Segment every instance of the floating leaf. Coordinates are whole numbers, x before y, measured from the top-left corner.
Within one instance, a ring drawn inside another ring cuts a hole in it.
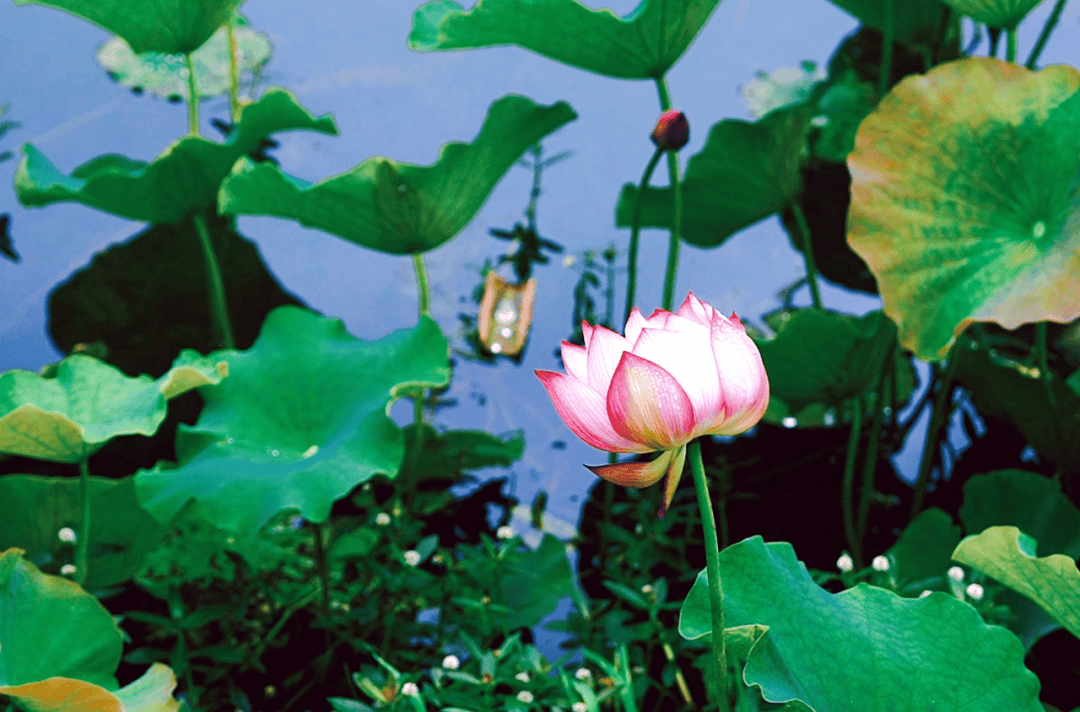
[[[847,240],[876,275],[886,313],[898,324],[901,343],[925,360],[941,360],[958,334],[974,321],[994,321],[1011,330],[1022,323],[1049,320],[1068,322],[1080,315],[1080,191],[1077,181],[1080,156],[1080,71],[1060,64],[1035,72],[991,58],[969,58],[937,66],[927,74],[903,79],[860,126],[855,148],[847,160],[853,178]]]
[[[451,239],[475,216],[498,181],[530,146],[577,116],[565,102],[543,107],[520,95],[507,95],[492,104],[481,131],[472,144],[452,142],[444,146],[436,163],[430,167],[399,163],[385,157],[372,157],[348,172],[313,184],[285,174],[269,163],[254,164],[246,160],[238,164],[221,189],[218,206],[221,213],[271,215],[297,220],[303,225],[318,228],[365,247],[393,254],[413,254],[431,250]]]
[[[100,26],[124,39],[136,53],[152,51],[161,53],[184,54],[194,51],[211,37],[214,32],[226,22],[243,0],[15,0],[16,5],[39,4],[66,11]]]
[[[628,79],[650,79],[661,76],[681,57],[707,21],[720,0],[645,0],[625,18],[619,18],[609,9],[593,10],[574,0],[481,0],[467,12],[453,0],[437,0],[421,6],[415,12],[408,42],[410,49],[421,51],[464,49],[504,45],[517,45],[557,61],[607,76]]]
[[[1042,0],[940,0],[960,13],[969,17],[974,21],[984,23],[993,28],[1014,29],[1027,14],[1042,2]]]
[[[138,92],[144,91],[163,99],[188,99],[187,62],[182,55],[147,52],[137,55],[122,38],[114,37],[99,48],[96,59],[114,80]],[[226,94],[229,89],[229,61],[227,32],[224,27],[217,30],[211,39],[190,55],[195,68],[196,88],[199,97],[208,98]],[[246,26],[246,23],[240,23],[234,28],[239,76],[256,75],[270,58],[272,47],[265,35]]]
[[[60,677],[84,681],[111,691],[119,687],[113,675],[119,663],[123,646],[120,632],[111,615],[97,599],[70,580],[44,574],[24,559],[20,549],[12,548],[0,553],[0,696],[13,694],[4,688]]]
[[[955,560],[979,570],[1034,601],[1056,621],[1080,639],[1080,572],[1073,557],[1057,554],[1036,558],[1036,541],[1015,527],[1009,526],[996,526],[961,541],[952,556]]]
[[[347,334],[342,323],[288,305],[271,311],[253,348],[247,351],[219,351],[212,355],[228,363],[230,376],[219,385],[200,390],[206,404],[195,426],[181,426],[177,434],[178,467],[163,464],[135,475],[137,495],[145,508],[164,524],[194,498],[198,514],[250,542],[263,525],[282,510],[294,510],[310,521],[325,522],[333,502],[378,473],[396,475],[404,452],[402,432],[387,415],[391,401],[409,387],[445,385],[449,380],[448,345],[435,323],[425,316],[417,326],[368,343]]]
[[[758,688],[768,702],[800,701],[813,710],[859,710],[863,712],[895,712],[899,710],[1014,710],[1018,712],[1041,712],[1038,678],[1023,666],[1024,651],[1014,635],[999,627],[986,624],[973,608],[949,595],[935,594],[923,599],[901,598],[894,593],[864,584],[835,595],[816,585],[787,542],[765,544],[759,535],[723,550],[720,556],[727,627],[762,625],[769,629],[749,652],[742,679]],[[690,639],[706,636],[711,630],[706,572],[701,572],[683,604],[678,632]],[[978,651],[978,655],[963,655],[960,651]]]
[[[223,145],[200,137],[186,137],[176,142],[150,164],[114,154],[100,156],[76,168],[69,176],[61,172],[31,144],[24,146],[25,154],[16,174],[16,189],[19,201],[25,206],[34,207],[65,201],[74,201],[126,218],[157,223],[179,223],[194,211],[211,205],[222,182],[237,159],[253,150],[265,136],[278,131],[301,129],[336,134],[335,122],[327,115],[315,118],[298,104],[292,94],[280,88],[271,88],[256,102],[243,108],[237,127]]]
[[[122,583],[132,577],[141,565],[146,554],[155,547],[165,532],[149,514],[138,505],[132,478],[116,479],[92,477],[89,482],[91,518],[88,579],[82,585],[88,590],[98,590]],[[64,478],[29,475],[7,475],[0,478],[0,501],[4,502],[4,517],[0,519],[0,549],[18,547],[37,560],[40,554],[49,553],[54,561],[70,555],[70,550],[61,555],[61,549],[69,547],[58,539],[58,532],[66,526],[78,531],[81,515],[80,481],[76,478]]]
[[[740,230],[774,214],[788,205],[801,188],[799,164],[812,111],[810,105],[802,104],[793,108],[777,110],[755,123],[728,119],[713,125],[703,150],[690,158],[682,187],[682,237],[698,247],[715,247]],[[641,210],[641,227],[671,228],[673,218],[672,189],[645,187]],[[616,209],[616,226],[631,227],[639,190],[634,184],[624,184]]]
[[[145,375],[130,379],[113,366],[88,356],[76,354],[66,358],[57,365],[55,377],[49,378],[28,371],[15,370],[0,374],[0,452],[65,463],[74,463],[86,459],[110,439],[119,435],[133,434],[152,435],[166,416],[166,399],[181,394],[187,386],[194,387],[203,381],[212,382],[221,377],[222,371],[218,364],[192,354],[183,355],[177,360],[178,373],[169,372],[157,382]]]

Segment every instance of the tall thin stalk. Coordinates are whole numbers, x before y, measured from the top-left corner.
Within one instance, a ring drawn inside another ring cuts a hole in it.
[[[199,135],[199,102],[194,65],[191,53],[185,54],[185,60],[187,72],[188,96],[188,133],[193,136]]]
[[[228,45],[229,93],[230,121],[235,125],[239,120],[240,113],[239,98],[239,82],[238,51],[235,31],[237,20],[235,11],[226,24],[226,28]]]
[[[203,251],[206,265],[212,317],[217,337],[225,349],[235,349],[235,341],[231,326],[227,305],[225,288],[220,268],[205,219],[201,212],[196,212],[193,216],[193,223]]]
[[[1037,62],[1051,34],[1055,28],[1059,20],[1067,0],[1057,0],[1053,9],[1037,40],[1035,45],[1025,65],[1029,70],[1034,70]]]
[[[818,273],[812,247],[812,241],[809,228],[800,204],[796,201],[792,201],[791,206],[797,224],[807,275],[807,282],[810,289],[813,307],[819,310],[823,308],[823,304],[817,280]]]
[[[947,356],[947,364],[943,374],[938,383],[938,391],[935,398],[930,424],[927,432],[915,486],[915,492],[912,503],[911,514],[912,520],[921,511],[929,483],[930,474],[932,469],[941,429],[946,423],[951,412],[951,396],[953,389],[953,381],[963,348],[967,346],[967,339],[961,334],[954,343]]]
[[[857,568],[861,568],[861,544],[858,537],[854,508],[854,480],[855,466],[859,447],[863,415],[862,410],[861,395],[851,399],[852,407],[852,419],[850,435],[846,455],[842,486],[842,507],[845,535],[848,543],[848,547]]]
[[[86,581],[88,573],[88,554],[90,538],[91,515],[89,481],[88,456],[79,461],[80,498],[81,510],[81,517],[75,551],[75,565],[76,569],[73,579],[80,586]]]
[[[677,151],[667,151],[667,157],[669,181],[673,194],[673,220],[669,243],[664,285],[662,308],[669,311],[673,308],[675,285],[678,264],[682,224],[682,195]],[[671,101],[664,77],[660,76],[655,79],[662,111],[666,112],[671,109]]]
[[[643,202],[645,188],[663,153],[662,149],[658,147],[650,159],[643,173],[638,189],[637,200],[634,207],[628,256],[628,270],[627,289],[624,322],[629,319],[630,314],[635,304],[636,291],[637,260],[639,247],[641,207]]]

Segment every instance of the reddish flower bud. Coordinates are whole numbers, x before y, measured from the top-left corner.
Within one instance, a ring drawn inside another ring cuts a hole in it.
[[[681,111],[671,110],[661,115],[651,136],[652,141],[662,150],[670,150],[679,151],[689,140],[689,125],[686,117]]]

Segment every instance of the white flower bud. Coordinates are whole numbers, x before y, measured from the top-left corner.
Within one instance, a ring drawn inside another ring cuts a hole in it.
[[[460,666],[460,662],[458,658],[454,655],[447,655],[442,662],[442,667],[447,670],[457,670]]]
[[[577,262],[577,258],[572,255],[565,255],[562,261],[563,268],[570,268],[574,266]]]
[[[581,701],[573,703],[571,708],[572,712],[588,712],[588,707],[586,703]]]
[[[879,555],[872,560],[872,568],[877,571],[882,572],[888,571],[890,567],[889,559],[885,556]]]
[[[647,595],[652,593],[654,589],[652,585],[648,584],[644,584],[641,588],[641,592]]]
[[[853,559],[847,554],[843,554],[838,559],[836,563],[837,568],[842,572],[848,572],[853,571],[854,565]]]
[[[933,591],[929,590],[924,590],[920,593],[919,598],[925,598],[931,595]]]
[[[583,681],[587,680],[591,678],[591,671],[588,669],[583,667],[576,670],[574,676],[578,681]]]
[[[984,589],[979,583],[972,583],[966,587],[966,591],[967,595],[974,600],[977,601],[981,600],[984,594]]]
[[[386,526],[391,523],[391,519],[390,515],[384,512],[381,512],[376,515],[375,523],[380,526]]]
[[[404,558],[406,563],[410,566],[417,566],[420,562],[422,558],[418,551],[413,550],[409,550],[404,553]]]
[[[70,564],[66,564],[61,567],[60,572],[61,576],[72,576],[76,573],[77,569],[74,565]]]
[[[74,530],[69,527],[61,528],[58,533],[58,537],[61,542],[72,544],[77,543],[77,536]]]
[[[525,671],[523,671],[516,674],[515,678],[522,682],[529,682],[530,678],[529,673]]]
[[[404,696],[415,696],[419,694],[419,690],[416,684],[412,682],[407,682],[402,685],[401,692]]]
[[[496,533],[498,538],[504,540],[512,539],[515,535],[513,529],[509,526],[504,525],[499,527]]]
[[[517,698],[521,703],[529,704],[534,701],[534,697],[532,693],[526,690],[518,693]]]
[[[961,567],[957,566],[953,566],[948,569],[947,574],[949,578],[958,583],[963,581],[965,576],[965,572]]]

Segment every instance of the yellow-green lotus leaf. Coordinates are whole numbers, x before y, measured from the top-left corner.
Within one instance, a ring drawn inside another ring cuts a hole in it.
[[[941,360],[957,336],[973,321],[994,321],[1011,330],[1023,323],[1046,321],[1068,322],[1080,316],[1080,92],[1080,71],[1060,64],[1036,72],[992,58],[966,58],[902,80],[861,124],[848,163],[852,181],[847,241],[876,275],[885,311],[898,325],[900,342],[923,360]]]
[[[981,22],[995,28],[1013,28],[1033,9],[1040,4],[1043,0],[941,0],[958,12],[971,18],[977,22]]]

